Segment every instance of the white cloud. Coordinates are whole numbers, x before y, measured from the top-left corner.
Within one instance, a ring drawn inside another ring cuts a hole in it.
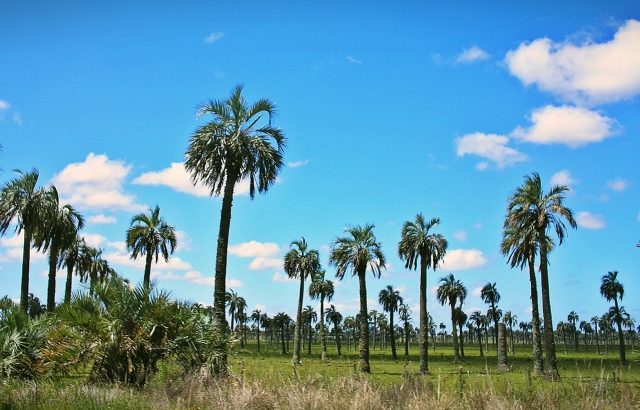
[[[522,153],[513,148],[507,146],[509,138],[503,135],[491,134],[486,134],[478,132],[462,136],[456,140],[456,150],[457,156],[474,155],[487,159],[494,162],[499,169],[526,160],[526,156]],[[486,169],[486,166],[481,166],[480,169]]]
[[[557,185],[562,186],[566,186],[570,188],[574,184],[578,182],[571,174],[569,170],[562,170],[557,172],[551,177],[550,184],[553,186]]]
[[[184,167],[184,163],[179,163],[173,162],[169,167],[159,171],[145,173],[139,176],[132,181],[133,184],[141,185],[162,186],[166,186],[176,191],[199,197],[206,197],[210,195],[210,189],[201,183],[194,185],[189,174]],[[234,195],[247,195],[249,192],[249,184],[247,180],[242,180],[236,184],[234,191]]]
[[[456,58],[456,62],[461,64],[465,64],[472,63],[489,59],[490,55],[484,50],[476,46],[474,46],[468,49],[464,49]]]
[[[439,267],[440,270],[453,271],[481,268],[487,265],[487,260],[482,251],[475,249],[454,249],[446,252],[443,261]]]
[[[483,286],[479,286],[475,288],[474,288],[471,294],[476,297],[481,297],[481,293],[483,288]]]
[[[218,41],[224,37],[226,33],[222,32],[213,32],[204,38],[204,42],[208,44],[212,44]]]
[[[569,42],[555,43],[546,37],[527,43],[521,43],[517,49],[507,53],[506,60],[510,73],[518,78],[526,86],[534,84],[540,89],[566,100],[594,104],[610,102],[635,97],[640,91],[640,22],[636,20],[629,20],[620,27],[611,41],[600,43],[587,42],[581,45],[574,45]]]
[[[482,161],[478,163],[477,163],[475,167],[477,171],[484,171],[488,169],[489,167],[489,163],[486,161]]]
[[[11,237],[0,237],[0,247],[4,248],[4,252],[0,254],[0,261],[22,261],[23,257],[24,230],[19,235],[15,235]],[[37,261],[45,259],[46,255],[31,247],[30,254],[30,261]]]
[[[121,251],[119,246],[117,246],[118,242],[114,242],[112,247],[118,251],[106,254],[104,258],[108,260],[110,264],[114,264],[140,270],[144,270],[145,261],[145,257],[143,256],[134,260],[128,253]],[[155,258],[153,259],[152,268],[153,271],[164,271],[179,270],[184,271],[191,270],[192,268],[191,264],[176,256],[172,256],[167,263],[163,258],[159,256],[158,263],[155,262]]]
[[[255,257],[249,265],[249,270],[256,270],[277,269],[281,269],[283,265],[282,259],[273,258],[259,257]]]
[[[12,116],[12,120],[14,123],[15,124],[19,126],[22,126],[23,122],[22,121],[22,115],[18,112],[13,112]]]
[[[151,277],[154,280],[183,281],[197,285],[213,287],[214,285],[214,276],[204,276],[200,271],[190,270],[182,274],[176,274],[172,272],[158,272],[152,270]],[[232,283],[234,287],[241,287],[243,283],[236,279],[227,279],[227,286],[232,286],[228,284]]]
[[[272,277],[272,281],[275,282],[279,283],[290,282],[297,282],[297,280],[279,272],[275,272]]]
[[[127,251],[126,242],[124,241],[111,241],[106,243],[107,247],[115,249],[120,252],[122,253],[126,253]]]
[[[180,230],[176,230],[175,232],[177,243],[176,252],[182,251],[185,250],[191,250],[192,248],[192,241],[191,239],[186,232]]]
[[[279,246],[276,243],[251,241],[234,245],[230,245],[228,248],[228,252],[233,255],[241,257],[268,257],[273,256],[278,254],[280,250]]]
[[[54,176],[52,181],[58,189],[61,194],[67,196],[66,201],[82,209],[110,210],[139,211],[144,211],[147,207],[136,203],[134,196],[123,193],[123,184],[130,170],[130,166],[126,166],[123,162],[110,160],[106,155],[97,155],[91,152],[83,162],[69,164],[61,172]]]
[[[347,55],[346,58],[349,63],[354,64],[362,64],[362,61],[359,60],[349,55]]]
[[[579,227],[587,229],[595,230],[599,230],[605,228],[606,224],[603,217],[600,215],[593,214],[589,212],[577,212],[575,219]]]
[[[91,246],[97,248],[106,240],[106,237],[102,235],[98,234],[96,234],[86,233],[82,235],[85,240],[86,243]]]
[[[463,230],[458,230],[453,233],[454,240],[455,239],[459,241],[466,241],[467,239],[467,232]]]
[[[614,135],[616,131],[615,121],[594,111],[580,107],[566,106],[547,106],[534,110],[531,115],[532,124],[529,128],[518,127],[512,132],[512,136],[535,144],[563,144],[575,148],[592,143],[599,142]]]
[[[243,286],[243,282],[237,279],[232,278],[228,278],[227,280],[226,278],[226,284],[227,288],[239,288]]]
[[[12,106],[7,101],[0,99],[0,111],[9,109]]]
[[[310,160],[306,159],[307,160],[302,160],[290,162],[287,164],[289,168],[297,168],[309,164]]]
[[[616,192],[621,192],[625,190],[629,187],[629,182],[625,180],[620,178],[617,178],[613,180],[609,180],[607,183],[608,188]]]
[[[102,214],[93,215],[88,217],[87,219],[89,223],[96,224],[115,224],[117,221],[115,217],[116,216],[108,215]]]

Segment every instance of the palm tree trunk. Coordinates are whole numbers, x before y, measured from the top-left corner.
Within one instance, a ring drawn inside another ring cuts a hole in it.
[[[394,360],[397,360],[396,344],[395,339],[394,318],[393,311],[392,309],[390,312],[390,335],[392,352],[392,356]]]
[[[409,356],[409,329],[408,322],[405,322],[404,326],[404,330],[405,336],[404,338],[405,356]]]
[[[359,368],[362,373],[370,373],[369,352],[369,331],[367,309],[367,300],[366,281],[365,277],[366,271],[366,267],[360,272],[358,272],[359,284],[360,310],[361,319],[360,324],[359,359]]]
[[[320,327],[321,349],[321,361],[324,362],[326,361],[327,349],[326,333],[325,329],[324,310],[324,294],[321,294],[320,303]]]
[[[419,343],[420,359],[420,373],[424,375],[424,374],[428,373],[428,336],[427,321],[428,321],[426,300],[427,296],[426,288],[427,278],[427,262],[426,255],[421,255],[420,268],[420,285],[419,295],[420,311],[419,315],[420,327],[418,339]],[[407,349],[406,344],[404,349]]]
[[[149,289],[150,285],[150,279],[152,260],[153,256],[153,252],[148,249],[146,250],[145,267],[143,281],[143,286],[145,289]]]
[[[497,338],[498,332],[498,325],[497,314],[495,306],[495,303],[492,299],[491,303],[493,316],[494,326],[494,330],[493,335],[492,335],[496,350],[496,353],[498,350]]]
[[[336,343],[337,353],[340,358],[341,355],[341,344],[339,327],[337,322],[334,322],[334,333],[336,341]]]
[[[21,310],[26,314],[28,311],[29,287],[29,276],[30,254],[32,235],[31,229],[25,226],[24,229],[23,255],[22,266],[20,306]]]
[[[460,357],[463,358],[465,357],[464,352],[464,343],[463,328],[461,323],[459,326],[459,331],[460,339],[459,337],[460,347]]]
[[[479,327],[477,331],[477,332],[479,347],[480,353],[480,357],[484,357],[482,341],[482,331]]]
[[[257,328],[257,350],[259,354],[260,352],[260,324],[258,321]]]
[[[544,329],[544,344],[546,360],[546,377],[552,380],[558,380],[560,376],[557,367],[557,363],[553,330],[552,312],[551,312],[549,288],[548,271],[547,250],[544,243],[540,243],[540,264],[541,282]],[[540,229],[538,233],[539,237],[539,241],[543,241],[546,235],[544,229]]]
[[[58,246],[56,241],[52,241],[52,242],[49,254],[49,270],[48,275],[47,298],[47,312],[53,312],[55,308],[56,277],[58,254]]]
[[[65,291],[64,302],[65,304],[69,304],[71,300],[72,284],[73,276],[74,264],[67,264],[67,273],[65,285]]]
[[[283,324],[281,327],[280,331],[281,337],[281,341],[282,355],[286,355],[287,352],[285,342],[285,326],[287,326]]]
[[[539,376],[543,375],[544,370],[540,329],[540,322],[538,300],[537,281],[535,271],[535,262],[533,254],[529,259],[528,267],[529,269],[530,289],[532,309],[532,344],[534,364],[534,374]]]
[[[219,336],[214,344],[213,349],[217,357],[213,367],[214,373],[218,375],[228,375],[227,359],[228,341],[228,324],[226,320],[225,309],[226,277],[228,242],[230,228],[233,199],[234,185],[237,179],[237,173],[228,171],[222,200],[218,239],[217,243],[214,288],[214,303],[213,310],[214,322],[218,328]]]
[[[614,302],[617,315],[616,320],[617,327],[618,331],[619,345],[620,357],[620,361],[622,365],[626,364],[625,345],[624,336],[620,319],[620,313],[617,298],[614,298]]]
[[[311,355],[311,351],[312,335],[312,329],[311,320],[309,320],[308,327],[308,336],[307,351],[308,355]]]
[[[454,307],[455,303],[450,303],[451,307],[451,311],[452,331],[452,335],[454,354],[454,362],[456,362],[460,361],[459,347],[458,343],[457,328],[455,320],[454,311]]]
[[[294,342],[293,365],[300,365],[300,359],[302,328],[302,308],[304,293],[304,272],[300,272],[300,281],[299,296],[297,310],[297,317],[295,326],[294,337]]]

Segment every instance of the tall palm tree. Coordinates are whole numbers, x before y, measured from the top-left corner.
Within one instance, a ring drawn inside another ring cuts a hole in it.
[[[312,277],[312,281],[309,288],[309,295],[314,300],[320,299],[320,323],[319,321],[320,329],[321,351],[321,360],[326,362],[327,349],[325,324],[324,315],[324,300],[331,301],[334,295],[334,286],[332,280],[325,280],[325,270],[319,269]]]
[[[496,305],[500,299],[500,295],[496,288],[496,283],[488,282],[481,290],[481,297],[484,302],[490,304],[490,312],[495,313],[496,311]],[[493,320],[494,324],[494,341],[497,341],[497,334],[498,322],[499,318],[494,314],[490,315]],[[497,349],[497,342],[496,344],[496,351]]]
[[[466,288],[461,281],[455,279],[454,274],[450,274],[440,279],[440,286],[438,287],[436,295],[438,300],[443,306],[448,303],[451,310],[452,333],[454,356],[454,362],[458,362],[460,358],[456,321],[455,320],[455,310],[457,301],[465,299],[467,292]]]
[[[577,351],[578,349],[578,329],[577,324],[579,319],[579,315],[574,311],[571,311],[568,315],[567,319],[569,323],[571,326],[572,333],[572,337],[574,341],[575,350]]]
[[[168,225],[160,215],[160,209],[157,205],[147,214],[141,213],[136,215],[131,219],[130,226],[126,234],[126,240],[127,248],[131,253],[131,258],[136,259],[142,255],[146,255],[143,286],[148,289],[150,284],[151,265],[154,257],[157,264],[160,254],[167,263],[177,244],[177,241],[174,227]]]
[[[85,271],[80,276],[81,282],[89,281],[89,286],[90,294],[93,295],[96,286],[109,278],[113,278],[117,276],[116,271],[111,267],[106,259],[102,258],[102,249],[98,249],[91,247],[87,247],[85,251],[86,263],[84,267]]]
[[[516,315],[512,314],[512,312],[510,311],[506,311],[502,319],[505,324],[509,329],[510,337],[511,353],[514,354],[514,343],[513,330],[513,326],[518,324],[517,317]]]
[[[230,323],[231,328],[230,329],[232,333],[234,331],[234,327],[236,320],[236,315],[238,311],[238,306],[240,302],[240,296],[233,289],[229,289],[225,294],[225,304],[228,305],[228,312],[231,318]]]
[[[51,187],[50,201],[46,205],[46,224],[39,230],[35,233],[35,240],[38,250],[44,251],[48,250],[49,268],[48,276],[47,307],[47,311],[52,312],[55,307],[56,275],[57,269],[60,262],[60,256],[61,252],[71,245],[84,225],[84,218],[70,204],[60,205],[59,197],[56,187]]]
[[[482,344],[482,330],[484,327],[486,319],[481,313],[480,311],[474,311],[469,318],[469,320],[476,328],[476,332],[478,339],[480,355],[482,357],[484,356]]]
[[[389,313],[389,322],[392,353],[392,359],[397,360],[395,337],[394,312],[398,311],[399,306],[403,304],[403,299],[400,295],[399,291],[394,289],[391,285],[389,285],[380,291],[378,301],[382,306],[384,311]]]
[[[72,282],[74,273],[79,275],[85,270],[88,263],[87,252],[86,254],[87,244],[83,237],[76,235],[72,242],[64,249],[62,249],[59,266],[60,268],[64,267],[67,271],[65,286],[64,303],[68,305],[71,301]]]
[[[404,355],[407,356],[409,355],[409,339],[411,315],[411,311],[407,305],[403,303],[399,306],[398,310],[399,314],[399,319],[403,321],[404,337],[404,345],[405,351]]]
[[[26,313],[28,309],[29,293],[29,278],[30,252],[34,234],[45,225],[47,204],[51,202],[52,190],[37,187],[39,173],[36,168],[28,172],[17,170],[18,176],[4,184],[0,192],[0,235],[5,235],[11,225],[16,224],[15,230],[16,234],[24,233],[23,238],[23,252],[21,278],[20,309]]]
[[[503,230],[503,237],[501,243],[501,251],[503,255],[508,257],[508,262],[512,268],[517,266],[523,269],[525,265],[528,266],[529,279],[530,283],[530,295],[532,310],[531,330],[532,332],[532,346],[534,366],[534,374],[540,376],[544,374],[544,368],[542,350],[542,339],[540,327],[540,319],[538,299],[538,291],[535,267],[535,262],[538,246],[536,239],[536,231],[530,226],[525,226],[513,225],[518,222],[508,217],[505,220]]]
[[[261,99],[252,104],[248,104],[242,95],[242,86],[237,86],[226,100],[212,100],[202,105],[199,110],[199,115],[211,115],[213,120],[197,128],[191,137],[185,156],[185,169],[190,172],[193,182],[202,182],[211,189],[211,194],[222,195],[221,213],[217,244],[214,287],[214,319],[218,325],[221,336],[214,347],[220,359],[214,366],[214,373],[227,374],[227,325],[225,315],[225,297],[228,243],[234,190],[237,183],[243,180],[249,181],[249,197],[254,198],[256,191],[264,194],[274,182],[283,164],[283,156],[286,140],[281,130],[272,126],[271,122],[276,112],[274,103],[266,99]]]
[[[564,221],[565,219],[573,229],[577,228],[577,224],[570,209],[564,206],[565,195],[569,188],[565,186],[554,185],[546,194],[542,188],[542,184],[539,174],[534,173],[530,176],[525,176],[525,181],[509,198],[507,210],[507,225],[524,232],[528,232],[527,236],[532,235],[537,243],[540,256],[540,270],[544,326],[544,336],[547,367],[547,377],[551,379],[559,379],[559,374],[557,368],[549,289],[548,270],[548,254],[552,247],[548,232],[553,229],[561,246],[567,233]]]
[[[463,358],[465,357],[464,352],[464,344],[463,327],[468,319],[467,314],[463,311],[461,307],[457,307],[454,311],[455,321],[458,327],[459,335],[460,357]]]
[[[260,327],[264,322],[264,318],[266,315],[262,313],[263,312],[258,309],[254,309],[250,317],[256,326],[257,331],[256,335],[257,343],[257,348],[258,354],[260,351]]]
[[[597,353],[600,354],[599,339],[598,327],[600,318],[597,316],[593,316],[590,321],[593,326],[596,345]]]
[[[624,336],[622,329],[622,323],[623,319],[621,314],[622,308],[618,305],[618,300],[622,300],[624,295],[624,287],[617,279],[618,271],[611,271],[602,277],[602,282],[600,288],[600,293],[606,300],[610,302],[613,300],[614,304],[610,310],[612,321],[617,324],[619,342],[620,360],[622,364],[626,364]]]
[[[419,340],[420,350],[420,372],[425,375],[428,371],[428,355],[427,296],[427,271],[430,267],[435,271],[446,252],[448,244],[443,235],[434,233],[430,230],[440,223],[439,218],[432,218],[428,223],[420,212],[416,216],[414,221],[406,221],[403,226],[400,241],[398,245],[398,253],[400,258],[405,261],[405,268],[416,270],[419,262],[420,268],[419,301],[420,307],[419,318],[420,324]]]
[[[337,355],[341,357],[340,323],[343,317],[341,313],[337,310],[332,303],[329,308],[326,309],[325,313],[327,322],[332,322],[333,326],[334,337],[336,342]]]
[[[284,256],[284,269],[288,276],[300,280],[296,325],[294,336],[294,345],[293,362],[296,366],[300,364],[300,355],[302,331],[302,309],[304,294],[304,281],[319,269],[320,265],[319,258],[319,254],[317,250],[308,249],[308,244],[303,236],[301,239],[292,241],[290,245],[293,248]]]
[[[316,322],[318,318],[317,314],[311,305],[307,305],[302,312],[303,323],[305,323],[307,327],[308,334],[308,338],[307,351],[308,355],[311,355],[312,333],[312,324]]]
[[[381,248],[381,244],[377,240],[373,232],[374,225],[368,224],[363,227],[357,226],[346,229],[346,236],[336,238],[332,245],[329,262],[337,268],[336,277],[342,280],[347,272],[351,271],[353,276],[357,275],[359,282],[360,317],[359,369],[365,373],[370,373],[369,352],[369,336],[367,314],[366,272],[369,267],[375,277],[380,277],[381,269],[385,267],[386,260]]]

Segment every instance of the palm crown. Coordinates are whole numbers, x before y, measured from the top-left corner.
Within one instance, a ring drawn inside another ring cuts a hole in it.
[[[337,267],[336,276],[341,280],[349,270],[354,275],[363,275],[368,267],[370,268],[375,277],[379,277],[381,273],[381,268],[385,268],[386,260],[381,248],[381,244],[377,240],[373,232],[374,225],[368,224],[363,227],[357,226],[349,228],[346,231],[350,236],[339,237],[334,241],[333,248],[329,259],[330,263]]]

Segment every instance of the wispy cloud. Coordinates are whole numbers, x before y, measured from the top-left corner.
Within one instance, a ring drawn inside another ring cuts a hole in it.
[[[609,180],[607,183],[607,187],[611,190],[616,192],[620,192],[624,191],[629,187],[630,183],[626,180],[619,178],[615,178],[617,179]]]
[[[287,166],[290,168],[296,168],[304,166],[308,164],[309,164],[310,160],[306,159],[307,160],[302,160],[290,162],[288,162]]]
[[[592,230],[596,230],[605,229],[606,225],[605,221],[602,215],[593,214],[589,212],[584,211],[577,213],[575,219],[579,227]]]
[[[225,32],[212,32],[204,38],[204,42],[208,44],[212,44],[220,40],[225,36]]]
[[[468,49],[464,49],[461,53],[456,56],[456,62],[460,64],[468,64],[489,59],[491,55],[484,50],[476,46],[474,46]]]
[[[10,103],[4,100],[0,99],[0,111],[8,110],[11,106]]]
[[[562,170],[555,173],[551,178],[550,183],[552,186],[556,185],[569,187],[571,190],[573,184],[580,182],[574,178],[568,170]]]
[[[87,222],[94,224],[115,224],[117,221],[115,216],[107,215],[100,213],[101,214],[92,215],[87,218]]]
[[[354,64],[362,64],[362,61],[355,58],[350,55],[347,55],[346,58],[349,63]]]
[[[457,156],[474,155],[492,161],[500,169],[526,160],[527,156],[515,149],[508,146],[509,140],[508,136],[493,134],[487,134],[476,132],[477,133],[468,134],[456,140],[456,150]],[[477,169],[482,170],[487,169],[487,164],[479,163]]]

